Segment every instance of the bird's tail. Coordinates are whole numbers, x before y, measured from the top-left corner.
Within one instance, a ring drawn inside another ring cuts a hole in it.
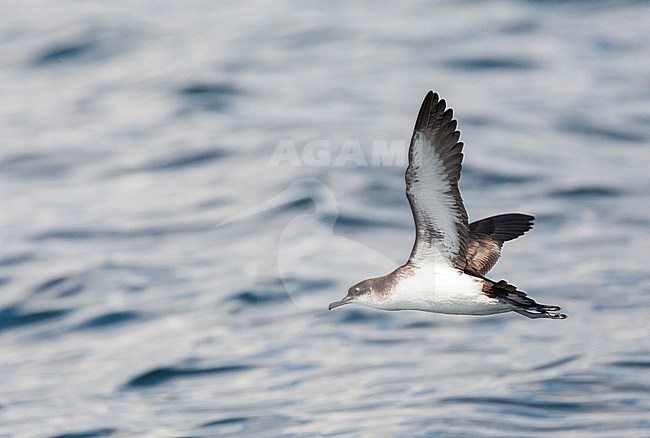
[[[529,318],[535,319],[540,318],[561,319],[565,319],[567,315],[557,312],[561,309],[559,306],[539,304],[531,298],[527,296],[524,292],[517,290],[516,286],[509,284],[504,280],[496,282],[485,278],[486,282],[484,287],[484,291],[487,295],[500,301],[514,306],[513,311]]]

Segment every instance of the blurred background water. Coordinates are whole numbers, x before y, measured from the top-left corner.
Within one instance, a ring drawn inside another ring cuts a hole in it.
[[[284,2],[136,1],[92,2],[7,0],[0,21],[0,436],[548,436],[650,436],[650,282],[648,274],[650,95],[650,8],[647,1]],[[383,312],[351,306],[327,312],[327,303],[342,297],[353,282],[381,274],[408,256],[414,230],[404,191],[402,159],[421,100],[430,88],[439,92],[454,109],[467,148],[461,187],[471,219],[514,210],[537,216],[534,231],[505,247],[504,256],[489,276],[508,279],[541,302],[562,305],[567,321],[533,321],[514,314],[485,317],[458,317],[412,312]],[[371,156],[383,142],[398,146],[393,165],[372,166]],[[279,144],[296,159],[277,161]]]

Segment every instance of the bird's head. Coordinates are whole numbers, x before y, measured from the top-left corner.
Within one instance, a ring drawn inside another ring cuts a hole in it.
[[[343,305],[352,303],[364,305],[372,307],[376,300],[377,288],[376,279],[373,278],[362,281],[353,286],[349,289],[347,294],[343,299],[333,302],[329,305],[329,310],[330,310]]]

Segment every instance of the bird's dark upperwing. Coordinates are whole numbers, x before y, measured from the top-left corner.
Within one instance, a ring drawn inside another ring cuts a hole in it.
[[[466,271],[485,275],[496,263],[500,257],[503,243],[507,241],[512,240],[522,235],[531,229],[533,225],[534,217],[529,215],[513,213],[494,216],[476,221],[469,225],[469,238],[466,256],[467,262]]]
[[[406,172],[406,192],[415,221],[416,229],[416,239],[408,262],[416,265],[426,260],[443,259],[462,271],[466,265],[466,253],[468,238],[468,217],[458,187],[463,156],[462,151],[463,143],[459,142],[460,132],[456,130],[457,123],[453,118],[452,109],[446,109],[445,99],[439,99],[438,94],[430,91],[423,101],[415,126],[409,150],[409,165]]]

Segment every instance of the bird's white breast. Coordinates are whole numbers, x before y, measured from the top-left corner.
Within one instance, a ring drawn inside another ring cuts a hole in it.
[[[479,315],[505,312],[512,309],[511,307],[485,295],[482,290],[483,280],[468,275],[444,263],[432,263],[419,266],[409,266],[405,274],[395,286],[393,292],[387,296],[385,301],[377,306],[386,310],[418,310],[438,313],[459,314],[472,314]]]

